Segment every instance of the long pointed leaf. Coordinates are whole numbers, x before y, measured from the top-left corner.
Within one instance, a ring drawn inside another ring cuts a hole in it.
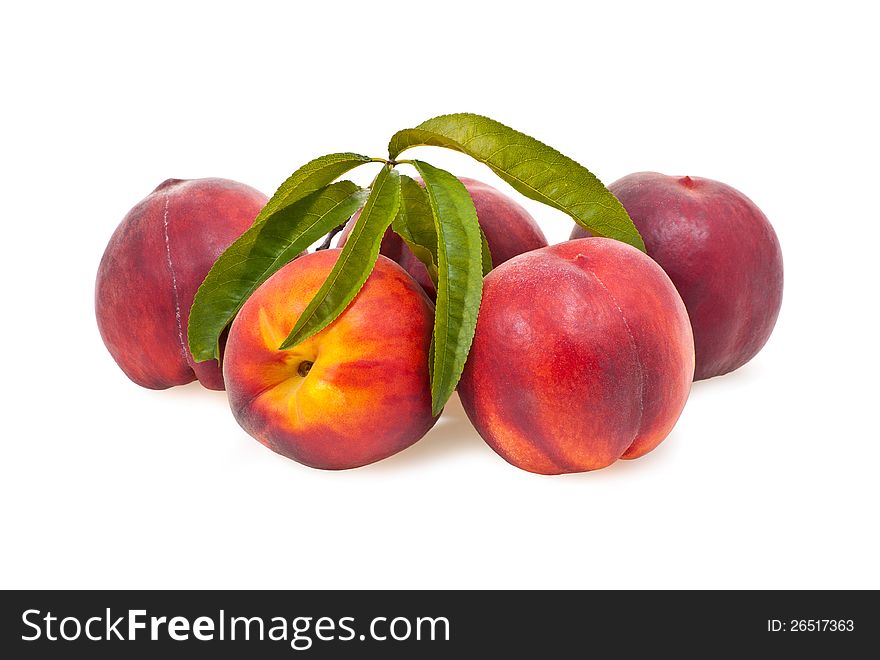
[[[373,183],[371,192],[359,217],[328,277],[301,315],[280,349],[285,349],[295,346],[325,328],[348,306],[366,281],[377,259],[382,236],[391,223],[398,210],[400,201],[400,177],[396,171],[383,167]]]
[[[253,224],[259,224],[271,215],[281,209],[326,186],[343,174],[358,166],[373,161],[368,157],[353,153],[334,153],[317,158],[307,163],[298,169],[280,185],[275,193],[256,217]]]
[[[426,191],[413,179],[405,175],[401,175],[401,202],[399,211],[392,224],[392,230],[401,237],[408,247],[425,266],[436,288],[437,282],[437,266],[438,262],[437,253],[437,234],[432,211]]]
[[[494,172],[525,196],[563,211],[594,234],[623,241],[645,251],[644,243],[624,208],[608,189],[586,168],[552,148],[522,133],[489,118],[473,114],[461,113],[441,116],[426,121],[415,128],[400,131],[392,137],[389,147],[390,158],[395,159],[403,150],[420,145],[442,146],[462,152],[489,166]]]
[[[264,281],[330,230],[346,221],[364,202],[368,193],[349,181],[342,181],[315,192],[269,216],[265,221],[250,228],[223,253],[214,264],[196,294],[189,318],[188,335],[190,349],[196,361],[220,359],[219,337],[247,299]]]
[[[425,183],[438,237],[438,286],[433,343],[432,404],[434,415],[439,414],[458,383],[473,339],[482,292],[482,247],[476,211],[467,189],[454,175],[421,161],[413,161],[415,166]]]
[[[480,232],[481,246],[482,274],[484,278],[493,268],[493,263],[488,241],[481,227]]]

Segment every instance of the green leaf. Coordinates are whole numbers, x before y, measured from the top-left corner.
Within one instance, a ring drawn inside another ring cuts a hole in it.
[[[437,267],[438,261],[437,253],[438,247],[437,233],[427,193],[416,181],[405,175],[401,175],[401,202],[399,211],[392,224],[392,230],[399,235],[414,254],[425,266],[436,288],[438,277]]]
[[[301,315],[288,336],[279,348],[286,349],[297,345],[323,329],[345,310],[366,281],[378,257],[381,239],[397,213],[400,202],[400,178],[397,172],[384,166],[375,179],[365,205],[328,277]]]
[[[426,184],[426,190],[438,237],[438,287],[433,342],[432,399],[433,414],[439,414],[458,383],[473,339],[482,293],[482,255],[480,231],[475,208],[467,189],[454,175],[418,160],[412,162]]]
[[[336,153],[317,158],[307,163],[295,171],[288,179],[284,181],[254,220],[254,224],[259,224],[271,215],[281,209],[328,185],[340,176],[354,168],[365,163],[372,162],[371,158],[353,153]]]
[[[442,146],[462,152],[489,166],[496,174],[525,196],[563,211],[595,235],[614,238],[645,251],[644,243],[624,208],[608,189],[586,168],[552,148],[528,136],[489,118],[473,114],[462,113],[446,115],[427,120],[415,128],[398,132],[390,139],[389,152],[393,160],[406,149],[420,145]]]
[[[493,268],[493,264],[490,250],[488,242],[484,232],[480,227],[481,250],[482,268],[482,274],[484,278]]]
[[[197,361],[220,358],[219,338],[247,299],[263,282],[329,231],[343,223],[364,203],[368,193],[349,181],[342,181],[325,187],[274,213],[263,222],[252,226],[218,258],[196,293],[189,317],[188,338],[191,352]]]

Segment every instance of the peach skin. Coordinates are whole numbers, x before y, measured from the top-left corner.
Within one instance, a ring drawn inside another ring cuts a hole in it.
[[[95,307],[98,326],[104,343],[119,366],[132,381],[146,388],[163,389],[197,380],[208,389],[223,390],[223,382],[218,361],[195,363],[187,345],[186,332],[190,309],[196,292],[216,259],[231,244],[250,226],[268,198],[253,188],[231,180],[210,178],[193,180],[168,179],[131,210],[122,221],[111,238],[101,261],[96,280]]]
[[[770,337],[780,311],[783,291],[783,262],[779,241],[767,218],[753,202],[739,191],[721,182],[699,177],[676,177],[650,172],[641,172],[626,176],[610,185],[609,189],[625,207],[644,240],[648,253],[669,275],[686,305],[694,333],[696,353],[695,381],[728,373],[744,365],[758,353]],[[582,238],[588,232],[577,225],[570,238]]]
[[[373,271],[351,304],[330,325],[298,346],[282,351],[278,349],[335,264],[341,250],[323,250],[300,257],[274,274],[248,299],[231,326],[224,356],[224,375],[231,409],[242,428],[271,450],[311,467],[336,470],[362,466],[393,455],[419,440],[436,422],[431,412],[428,355],[433,325],[433,306],[418,284],[396,263],[380,255]]]
[[[465,411],[484,440],[507,461],[525,470],[545,475],[599,469],[621,458],[637,458],[652,450],[668,435],[687,401],[694,369],[693,339],[685,307],[668,277],[657,264],[637,249],[611,239],[593,238],[570,241],[517,256],[490,273],[485,279],[482,304],[473,345],[458,389]]]

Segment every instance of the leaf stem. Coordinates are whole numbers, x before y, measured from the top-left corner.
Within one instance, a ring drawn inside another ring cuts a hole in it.
[[[314,250],[317,251],[326,250],[330,248],[331,244],[333,238],[344,229],[347,223],[343,223],[330,231],[325,238],[321,245]]]

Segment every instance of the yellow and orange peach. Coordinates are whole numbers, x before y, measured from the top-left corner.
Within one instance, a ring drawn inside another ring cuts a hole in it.
[[[531,472],[550,474],[595,470],[622,458],[637,458],[652,450],[666,437],[677,420],[688,397],[694,369],[694,339],[683,302],[663,270],[645,254],[621,242],[602,238],[591,238],[570,241],[520,255],[493,270],[485,279],[482,304],[472,347],[458,389],[465,410],[478,432],[497,453],[514,465]]]
[[[239,424],[258,441],[278,453],[309,466],[324,469],[356,468],[390,456],[417,442],[433,425],[428,363],[433,321],[433,306],[419,285],[397,264],[382,256],[354,300],[330,325],[301,344],[286,350],[278,349],[335,264],[341,250],[325,250],[302,256],[275,273],[249,298],[232,324],[224,354],[224,376],[231,408]]]

